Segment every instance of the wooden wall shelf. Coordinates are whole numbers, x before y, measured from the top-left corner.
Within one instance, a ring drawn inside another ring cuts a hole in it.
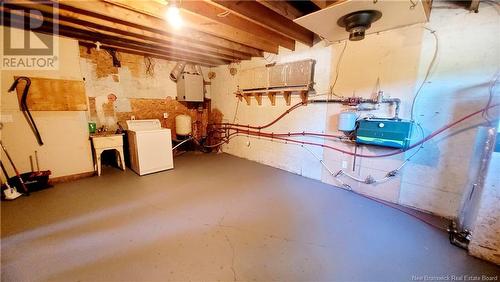
[[[258,105],[262,105],[262,97],[266,94],[272,106],[276,106],[276,96],[280,95],[284,98],[287,106],[291,105],[291,99],[292,95],[300,95],[302,102],[307,103],[308,95],[311,87],[288,87],[286,88],[269,89],[253,90],[249,90],[239,91],[235,93],[237,98],[241,101],[245,100],[246,104],[249,105],[251,104],[252,97],[254,97]]]
[[[309,90],[313,90],[314,81],[313,78],[315,61],[310,59],[263,67],[259,67],[243,70],[240,75],[240,82],[238,90],[235,94],[242,102],[243,98],[247,104],[251,104],[252,97],[254,97],[258,105],[262,105],[262,97],[266,94],[273,106],[276,104],[276,96],[281,95],[285,99],[286,105],[291,105],[291,95],[299,95],[304,103],[307,102]]]

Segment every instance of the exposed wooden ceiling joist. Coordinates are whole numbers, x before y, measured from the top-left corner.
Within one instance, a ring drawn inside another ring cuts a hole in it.
[[[165,56],[158,54],[153,54],[136,50],[135,49],[123,48],[115,46],[109,46],[106,44],[100,47],[103,49],[114,50],[121,52],[138,55],[141,56],[154,58],[161,59],[169,61],[177,61],[177,59],[171,57]],[[92,42],[84,40],[79,40],[79,44],[84,47],[91,48],[95,47],[95,44]],[[207,67],[213,67],[214,65],[205,64],[196,62],[192,62],[186,61],[188,63],[196,64]]]
[[[138,1],[128,0],[26,0],[24,1],[11,1],[3,6],[3,10],[11,7],[24,9],[28,8],[41,11],[45,20],[49,22],[58,20],[61,35],[75,38],[85,43],[100,42],[111,48],[177,60],[182,60],[205,65],[219,65],[263,55],[263,51],[277,54],[279,46],[294,50],[296,40],[312,47],[314,34],[291,20],[306,14],[311,9],[318,9],[311,1],[296,3],[288,1],[254,0],[250,1],[214,0],[180,1],[181,15],[185,26],[177,28],[166,20],[168,6],[161,0]],[[29,11],[25,14],[32,18],[40,15]],[[49,27],[45,26],[43,32],[50,32]],[[58,3],[52,8],[52,3]]]
[[[218,5],[214,5],[211,1],[186,1],[182,2],[181,8],[195,14],[200,15],[209,19],[241,30],[245,30],[253,34],[263,38],[268,41],[278,43],[279,45],[291,50],[294,50],[295,46],[295,40],[247,20],[237,15],[231,13]]]
[[[52,10],[52,8],[41,4],[15,4],[17,5],[6,4],[6,7],[22,7],[34,9],[47,13],[46,16],[51,17],[50,13],[53,12],[58,16],[60,25],[65,26],[69,26],[81,29],[87,31],[93,31],[103,35],[114,36],[118,36],[126,39],[138,41],[150,46],[174,52],[183,53],[187,55],[195,55],[216,59],[230,60],[241,59],[250,59],[250,56],[237,52],[226,50],[220,50],[216,48],[177,38],[133,27],[110,21],[97,18],[82,14],[77,14],[73,12],[59,9]]]
[[[306,15],[320,10],[320,8],[311,1],[286,1],[288,4],[294,7],[303,13],[303,15]],[[342,1],[346,1],[344,0],[339,0]]]
[[[92,16],[98,18],[108,20],[158,33],[172,36],[174,40],[178,38],[216,48],[220,50],[228,50],[231,52],[238,52],[253,56],[262,56],[262,52],[258,49],[254,48],[225,39],[194,30],[186,29],[177,30],[172,27],[164,20],[120,6],[100,1],[65,1],[59,1],[59,8],[62,9]]]
[[[63,23],[59,22],[59,28],[58,33],[63,36],[74,38],[80,41],[89,43],[98,41],[105,46],[126,52],[133,51],[139,52],[144,54],[148,54],[153,56],[167,58],[174,61],[183,61],[206,66],[212,66],[230,63],[230,60],[224,60],[192,55],[187,55],[184,53],[168,51],[161,48],[157,48],[135,41],[113,36],[104,36],[98,33],[66,25]],[[9,15],[9,19],[5,18],[6,24],[10,24],[10,19],[19,21],[18,22],[20,26],[24,21],[20,19],[25,19],[29,17],[40,20],[38,14],[22,13],[18,11],[12,11],[6,7],[0,7],[4,14]],[[55,31],[51,30],[53,26],[49,17],[45,17],[42,26],[36,30],[42,32],[51,34]],[[14,16],[10,17],[11,12]]]
[[[319,8],[322,9],[326,7],[327,5],[325,0],[309,0],[313,3]]]
[[[309,46],[313,45],[314,34],[310,31],[295,23],[283,16],[269,9],[255,1],[250,1],[214,0],[213,2],[247,19],[284,35],[301,42]]]
[[[278,43],[268,41],[259,36],[243,30],[229,26],[193,13],[186,12],[181,10],[181,16],[188,28],[216,36],[258,49],[273,53],[277,53],[278,49]],[[151,16],[159,19],[164,20],[167,9],[167,6],[155,1],[144,1],[122,0],[102,0],[110,4],[119,6]]]
[[[304,13],[286,1],[261,0],[257,0],[260,4],[287,18],[291,20],[293,20],[306,14]]]

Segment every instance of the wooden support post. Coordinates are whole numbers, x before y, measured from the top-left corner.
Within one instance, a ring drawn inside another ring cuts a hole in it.
[[[301,91],[300,93],[300,97],[303,103],[306,104],[307,104],[308,96],[308,91]]]
[[[255,93],[254,95],[257,102],[259,106],[262,105],[262,93]]]
[[[245,93],[244,95],[243,93],[243,98],[244,98],[248,106],[249,105],[251,104],[251,98],[252,94],[249,94]]]
[[[290,106],[291,104],[291,92],[289,91],[284,91],[283,94],[283,96],[285,100],[287,106]]]
[[[267,94],[269,99],[272,106],[275,106],[276,104],[276,94],[271,92],[270,92]]]

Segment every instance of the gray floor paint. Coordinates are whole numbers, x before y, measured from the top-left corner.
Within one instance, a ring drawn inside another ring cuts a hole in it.
[[[1,267],[2,281],[30,281],[39,280],[62,281],[186,281],[190,280],[217,281],[406,281],[433,276],[460,275],[500,275],[498,267],[467,255],[465,251],[450,245],[445,234],[397,210],[322,183],[259,164],[227,155],[186,154],[175,159],[175,170],[139,177],[130,171],[122,172],[116,169],[105,169],[102,176],[59,185],[52,189],[35,193],[12,202],[2,203]]]

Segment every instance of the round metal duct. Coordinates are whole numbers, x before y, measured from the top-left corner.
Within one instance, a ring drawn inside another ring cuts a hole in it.
[[[178,62],[172,70],[169,77],[173,82],[177,82],[177,78],[181,75],[186,65],[186,62]]]

